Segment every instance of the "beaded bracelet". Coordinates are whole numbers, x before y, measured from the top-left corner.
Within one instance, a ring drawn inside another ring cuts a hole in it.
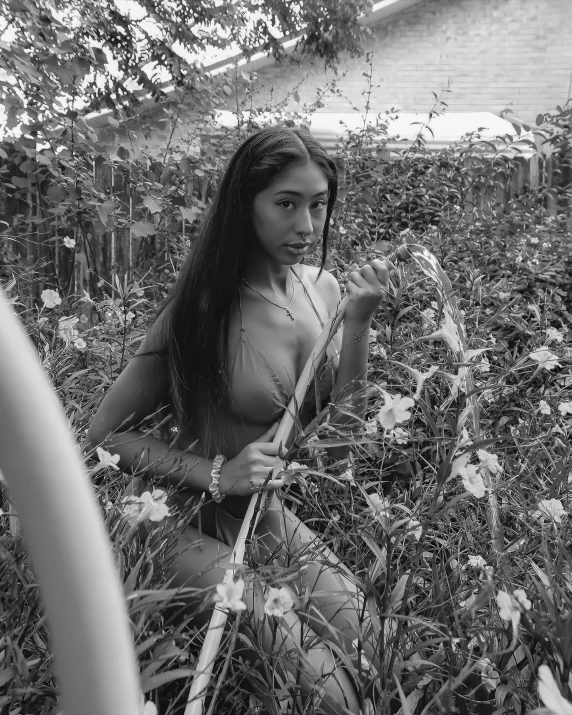
[[[208,488],[215,502],[221,502],[225,495],[219,493],[219,484],[221,468],[223,463],[227,459],[222,455],[216,455],[213,461],[213,467],[211,474],[212,481]]]

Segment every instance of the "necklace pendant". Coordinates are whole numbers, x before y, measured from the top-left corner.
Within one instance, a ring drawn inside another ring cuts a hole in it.
[[[291,312],[287,309],[286,308],[286,312],[289,318],[293,321],[294,321],[294,317]]]

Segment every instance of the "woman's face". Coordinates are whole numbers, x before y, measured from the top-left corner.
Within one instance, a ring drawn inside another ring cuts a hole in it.
[[[275,178],[269,187],[256,195],[253,202],[252,219],[256,235],[263,251],[279,263],[289,265],[298,263],[305,254],[309,252],[320,238],[326,220],[328,191],[328,181],[321,168],[311,161],[303,164],[290,164]]]

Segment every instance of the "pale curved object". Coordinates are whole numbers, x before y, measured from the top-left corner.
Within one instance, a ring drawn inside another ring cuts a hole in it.
[[[114,563],[109,538],[77,449],[58,401],[40,367],[36,352],[0,290],[0,467],[8,485],[10,498],[17,510],[33,568],[38,578],[52,637],[51,642],[65,715],[140,715],[143,701],[140,689],[138,669],[123,591]]]

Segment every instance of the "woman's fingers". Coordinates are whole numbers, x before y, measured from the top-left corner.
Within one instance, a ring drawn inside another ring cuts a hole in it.
[[[281,444],[275,444],[271,442],[258,442],[254,444],[259,451],[263,454],[269,456],[280,456]]]
[[[279,421],[277,421],[256,441],[261,442],[268,444],[272,442],[272,440],[276,433],[278,429],[279,425]]]

